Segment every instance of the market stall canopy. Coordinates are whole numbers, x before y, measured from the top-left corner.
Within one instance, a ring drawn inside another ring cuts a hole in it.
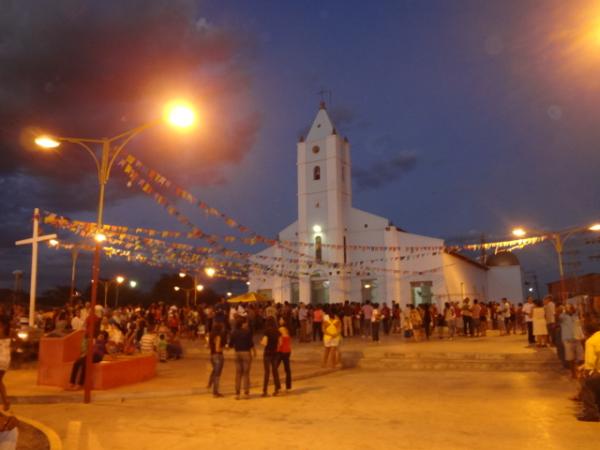
[[[263,301],[268,301],[269,299],[265,296],[261,294],[254,292],[250,292],[228,299],[228,303],[245,303]]]

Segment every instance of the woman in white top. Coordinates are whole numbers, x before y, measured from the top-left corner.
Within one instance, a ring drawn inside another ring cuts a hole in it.
[[[536,340],[536,347],[543,347],[548,346],[548,333],[544,307],[541,301],[535,301],[535,306],[532,310],[533,334]]]

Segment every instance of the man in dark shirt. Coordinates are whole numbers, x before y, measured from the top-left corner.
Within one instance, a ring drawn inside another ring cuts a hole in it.
[[[244,383],[244,393],[247,399],[249,397],[250,375],[252,356],[256,356],[256,351],[254,347],[253,337],[248,325],[247,319],[243,317],[238,319],[236,329],[231,333],[229,346],[235,350],[236,379],[235,378],[236,399],[240,398],[242,379]]]

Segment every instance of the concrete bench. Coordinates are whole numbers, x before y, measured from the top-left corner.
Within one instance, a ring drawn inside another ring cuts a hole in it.
[[[120,355],[112,359],[104,360],[99,363],[94,364],[93,375],[93,389],[100,390],[108,389],[124,385],[138,383],[153,378],[156,374],[157,358],[153,353],[146,355],[134,355],[130,356]]]

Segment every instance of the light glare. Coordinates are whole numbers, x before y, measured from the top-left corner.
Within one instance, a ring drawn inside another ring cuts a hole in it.
[[[43,135],[38,137],[34,140],[35,144],[42,148],[49,149],[58,147],[61,143],[55,139],[51,137],[46,135]]]

